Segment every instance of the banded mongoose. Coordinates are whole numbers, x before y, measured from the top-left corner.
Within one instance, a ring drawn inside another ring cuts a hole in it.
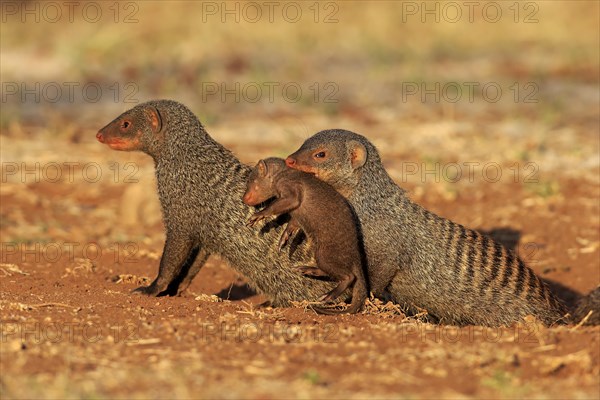
[[[533,315],[547,325],[558,322],[565,312],[564,307],[551,292],[546,284],[512,252],[485,235],[440,217],[411,201],[404,190],[395,184],[384,168],[377,150],[364,136],[345,130],[325,130],[306,140],[299,150],[289,156],[286,161],[288,166],[313,174],[333,186],[348,199],[360,221],[365,249],[368,261],[368,272],[371,291],[378,296],[387,288],[395,300],[411,309],[422,308],[442,322],[461,325],[472,324],[494,326],[511,324],[528,315]]]
[[[363,269],[364,256],[362,251],[356,218],[347,200],[331,186],[309,174],[286,167],[285,160],[278,158],[269,158],[259,161],[249,176],[243,202],[251,206],[256,206],[274,198],[265,208],[250,217],[248,224],[252,226],[267,217],[289,214],[290,220],[280,243],[284,246],[288,231],[300,228],[313,244],[317,267],[299,267],[299,272],[315,275],[326,275],[337,281],[338,285],[319,299],[324,302],[330,302],[339,297],[344,291],[353,286],[352,302],[350,306],[344,310],[319,307],[313,307],[317,312],[325,314],[354,313],[360,311],[368,295],[368,291]]]
[[[312,252],[306,244],[298,245],[292,253],[278,253],[277,242],[283,227],[275,223],[272,229],[264,229],[260,232],[245,226],[245,222],[253,214],[253,209],[241,201],[251,168],[243,164],[228,150],[210,137],[194,114],[182,104],[166,99],[141,104],[125,112],[98,132],[97,139],[115,150],[140,150],[154,158],[158,190],[166,231],[166,240],[157,277],[149,286],[137,288],[135,292],[148,295],[173,294],[186,288],[211,254],[220,255],[237,271],[248,279],[250,286],[269,297],[273,306],[288,306],[290,301],[315,300],[333,287],[332,283],[306,277],[293,271],[292,267],[297,264],[310,265],[313,261]]]

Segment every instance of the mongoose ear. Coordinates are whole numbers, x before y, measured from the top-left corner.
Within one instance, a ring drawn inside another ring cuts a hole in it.
[[[267,175],[267,171],[268,169],[266,164],[264,160],[260,160],[257,165],[260,178],[261,177],[263,177]]]
[[[162,118],[157,108],[153,107],[149,107],[147,111],[148,113],[150,123],[152,130],[156,133],[161,131],[162,127]]]
[[[350,160],[352,168],[355,169],[361,167],[365,164],[367,157],[367,151],[364,145],[357,141],[351,140],[348,144],[350,155]]]

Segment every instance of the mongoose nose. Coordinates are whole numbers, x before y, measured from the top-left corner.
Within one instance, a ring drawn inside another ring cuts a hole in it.
[[[101,143],[104,143],[104,138],[103,134],[99,131],[96,135],[97,140]]]
[[[292,167],[296,164],[296,160],[290,157],[286,158],[285,162],[288,167]]]
[[[245,193],[242,199],[242,200],[245,204],[249,205],[249,203],[251,195],[249,193]]]

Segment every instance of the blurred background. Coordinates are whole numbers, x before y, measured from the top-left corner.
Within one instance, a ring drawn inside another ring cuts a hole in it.
[[[419,152],[458,154],[471,143],[462,138],[473,131],[485,143],[497,134],[512,141],[510,157],[524,157],[537,149],[526,142],[543,135],[548,148],[560,143],[560,150],[595,155],[596,149],[566,138],[572,131],[595,139],[598,132],[598,5],[596,1],[500,2],[477,2],[470,5],[454,2],[353,2],[168,2],[82,2],[75,4],[2,1],[2,134],[8,136],[51,134],[56,140],[88,143],[91,134],[118,113],[139,102],[157,98],[177,99],[193,109],[216,137],[224,130],[236,131],[235,138],[219,137],[224,143],[247,141],[249,147],[262,146],[288,151],[312,133],[323,128],[342,127],[361,132],[375,139],[383,135],[389,138],[386,144],[401,152],[409,148],[416,139]],[[432,141],[455,135],[443,152]],[[484,155],[502,159],[495,146]]]
[[[296,150],[305,139],[321,129],[344,128],[363,134],[375,143],[391,176],[409,191],[414,200],[447,218],[493,234],[515,249],[540,275],[565,287],[564,297],[588,291],[599,284],[600,173],[599,8],[598,1],[497,1],[451,2],[441,1],[249,2],[131,1],[26,2],[1,0],[0,51],[1,96],[0,131],[2,169],[1,242],[31,245],[75,241],[109,247],[111,243],[136,243],[141,250],[133,258],[142,260],[138,273],[153,277],[165,237],[154,187],[152,159],[142,154],[114,152],[96,141],[95,133],[122,112],[142,102],[160,98],[182,101],[199,117],[212,137],[232,150],[243,162],[251,164],[265,156],[284,156]],[[226,266],[215,261],[209,269],[226,285],[237,277],[225,274]],[[94,261],[96,268],[122,268],[106,257]],[[71,260],[61,260],[50,268],[72,269]],[[2,264],[21,259],[18,252],[5,257]],[[16,368],[13,379],[23,372]]]
[[[128,192],[123,204],[151,204],[149,209],[157,211],[155,194],[139,188],[152,186],[153,166],[149,157],[135,153],[117,153],[96,142],[95,133],[120,113],[144,101],[165,97],[183,102],[196,113],[211,134],[249,164],[267,155],[284,156],[298,148],[307,137],[322,129],[343,128],[364,134],[376,144],[391,175],[433,210],[470,226],[490,229],[498,225],[521,229],[520,220],[500,209],[501,221],[489,220],[492,210],[520,203],[509,196],[521,189],[531,205],[551,199],[570,198],[569,190],[585,190],[597,201],[599,177],[599,5],[597,1],[491,2],[460,3],[454,2],[310,2],[81,2],[76,3],[2,1],[1,49],[2,106],[0,120],[4,181],[35,194],[70,183],[74,194],[81,187],[87,197],[105,192],[104,183],[119,197]],[[2,228],[12,239],[34,234],[41,240],[48,240],[47,227],[61,223],[30,224],[19,215],[7,219]],[[106,217],[110,210],[91,207],[85,217],[100,213],[98,240],[132,235]],[[159,212],[146,212],[143,219],[132,215],[135,205],[122,212],[136,235],[144,233],[146,224],[160,224]],[[143,179],[141,185],[122,185],[128,178]],[[70,211],[82,212],[75,201]],[[12,185],[4,185],[4,191],[12,193]],[[30,163],[35,173],[26,175]]]

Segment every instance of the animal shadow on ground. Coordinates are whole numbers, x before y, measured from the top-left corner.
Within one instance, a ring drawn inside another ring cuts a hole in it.
[[[220,292],[216,293],[216,296],[224,300],[229,300],[233,301],[242,300],[253,296],[257,294],[248,284],[242,283],[234,283],[228,287],[221,290]]]
[[[487,235],[507,248],[517,253],[518,253],[518,244],[521,237],[521,232],[509,227],[504,227],[500,228],[494,228],[487,231],[483,230],[479,230],[480,233]],[[577,302],[582,296],[579,292],[567,287],[560,283],[540,276],[540,277],[549,287],[554,294],[571,310],[574,308]]]

